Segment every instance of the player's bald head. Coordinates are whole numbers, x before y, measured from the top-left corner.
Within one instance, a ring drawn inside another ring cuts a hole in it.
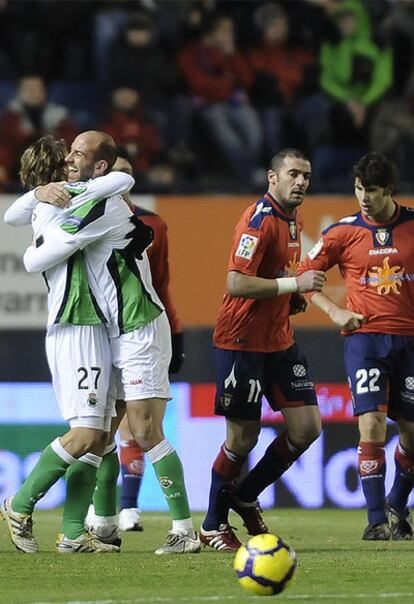
[[[93,153],[94,159],[96,161],[105,160],[108,166],[107,172],[111,171],[117,158],[117,152],[114,139],[108,134],[103,131],[92,130],[81,133],[75,140]]]

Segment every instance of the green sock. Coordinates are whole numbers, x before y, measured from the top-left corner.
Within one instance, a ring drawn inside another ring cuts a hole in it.
[[[93,503],[96,516],[103,516],[105,517],[117,515],[117,494],[116,487],[120,468],[118,456],[116,449],[106,454],[102,457],[102,462],[97,472],[96,481],[96,487],[93,496]]]
[[[68,468],[75,460],[60,444],[59,439],[54,439],[56,440],[45,448],[38,461],[21,487],[12,500],[12,509],[16,512],[24,514],[32,514],[34,507],[37,502],[65,473]]]
[[[96,482],[97,466],[101,458],[88,452],[69,468],[66,474],[66,495],[60,532],[70,539],[75,539],[85,532],[84,524],[88,509],[91,502]],[[94,464],[86,462],[85,459]]]
[[[190,512],[187,494],[184,481],[183,467],[178,455],[168,441],[164,440],[148,452],[148,456],[152,463],[155,472],[163,492],[168,504],[170,513],[173,520],[180,520],[190,518]]]

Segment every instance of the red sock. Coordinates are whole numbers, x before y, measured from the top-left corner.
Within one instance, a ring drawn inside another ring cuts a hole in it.
[[[130,508],[134,508],[138,507],[138,497],[144,471],[144,452],[134,439],[126,441],[121,441],[120,452],[120,456],[122,480],[122,489],[120,505],[120,509]]]
[[[243,466],[247,457],[238,455],[228,450],[224,443],[223,444],[213,464],[213,470],[224,479],[225,482],[229,482],[239,477]]]
[[[384,442],[360,442],[358,448],[358,463],[359,473],[361,477],[375,475],[379,475],[383,469],[385,462]]]
[[[414,453],[406,450],[401,444],[400,440],[396,447],[394,456],[395,460],[401,467],[405,473],[414,477]]]

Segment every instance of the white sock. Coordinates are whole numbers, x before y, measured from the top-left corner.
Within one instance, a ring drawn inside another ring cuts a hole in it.
[[[181,535],[188,535],[192,538],[196,537],[195,536],[195,532],[193,528],[192,518],[187,518],[189,519],[175,520],[172,521],[172,531]]]

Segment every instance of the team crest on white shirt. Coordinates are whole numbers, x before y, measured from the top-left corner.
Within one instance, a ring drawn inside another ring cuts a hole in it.
[[[258,242],[259,238],[248,234],[242,233],[239,244],[237,249],[235,255],[241,257],[245,259],[251,259]]]

